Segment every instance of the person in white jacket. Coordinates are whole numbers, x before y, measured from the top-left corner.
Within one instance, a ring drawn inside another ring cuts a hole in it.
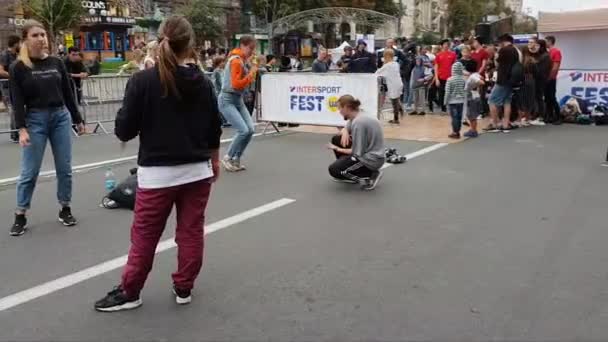
[[[388,122],[392,124],[400,124],[400,117],[403,116],[404,111],[400,99],[403,89],[403,83],[400,74],[400,66],[394,59],[395,54],[393,49],[386,49],[384,52],[384,60],[385,62],[381,68],[377,70],[375,74],[384,77],[387,88],[387,95],[389,98],[393,107],[394,115],[394,119]]]

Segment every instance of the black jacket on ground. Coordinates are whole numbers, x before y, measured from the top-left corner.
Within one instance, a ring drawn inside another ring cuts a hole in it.
[[[179,66],[175,74],[176,83],[180,96],[179,98],[170,92],[168,97],[163,96],[158,67],[139,72],[133,75],[127,85],[122,107],[117,114],[115,125],[115,134],[122,141],[128,141],[139,135],[140,143],[138,162],[139,166],[171,166],[205,161],[210,159],[212,150],[218,149],[220,145],[221,123],[216,97],[212,83],[194,64],[187,67]]]

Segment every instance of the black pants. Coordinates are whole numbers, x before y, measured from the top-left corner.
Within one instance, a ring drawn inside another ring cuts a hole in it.
[[[549,80],[545,87],[545,108],[546,114],[545,113],[546,120],[544,121],[548,122],[561,121],[561,117],[559,105],[556,98],[556,80]]]
[[[441,107],[442,112],[447,112],[447,109],[444,103],[445,93],[446,86],[447,80],[440,80],[440,85],[438,89],[438,103]]]
[[[403,114],[403,108],[400,101],[400,98],[395,98],[397,99],[390,99],[393,108],[394,116],[394,121],[399,121],[400,116],[404,115]]]
[[[337,160],[329,166],[329,172],[332,177],[336,179],[346,179],[354,181],[361,179],[369,178],[373,175],[374,171],[368,168],[360,162],[353,156],[335,152]],[[341,136],[337,135],[332,138],[332,144],[344,148],[350,148],[350,146],[341,146]]]
[[[486,117],[488,115],[489,111],[489,106],[487,96],[487,89],[486,85],[483,85],[479,87],[480,98],[481,102],[481,109],[480,114],[482,117]]]
[[[428,88],[428,92],[427,97],[429,109],[431,113],[433,112],[434,108],[434,103],[436,103],[437,92],[437,88],[434,82],[431,82],[431,84]]]
[[[547,118],[546,116],[545,101],[545,97],[544,99],[546,85],[545,82],[544,82],[537,80],[536,81],[535,97],[536,101],[536,113],[532,116],[536,119],[537,118],[542,118],[544,122]]]

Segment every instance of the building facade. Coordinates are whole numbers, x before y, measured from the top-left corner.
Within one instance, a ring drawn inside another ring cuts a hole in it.
[[[447,11],[447,0],[395,0],[396,6],[401,6],[403,15],[401,19],[400,30],[397,35],[405,37],[411,37],[418,33],[427,32],[431,32],[444,33],[444,24]]]

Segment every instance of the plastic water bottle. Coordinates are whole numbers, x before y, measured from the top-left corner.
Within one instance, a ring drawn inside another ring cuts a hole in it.
[[[111,167],[108,167],[108,168],[105,173],[105,188],[108,192],[113,190],[116,186],[116,180],[115,176]]]

